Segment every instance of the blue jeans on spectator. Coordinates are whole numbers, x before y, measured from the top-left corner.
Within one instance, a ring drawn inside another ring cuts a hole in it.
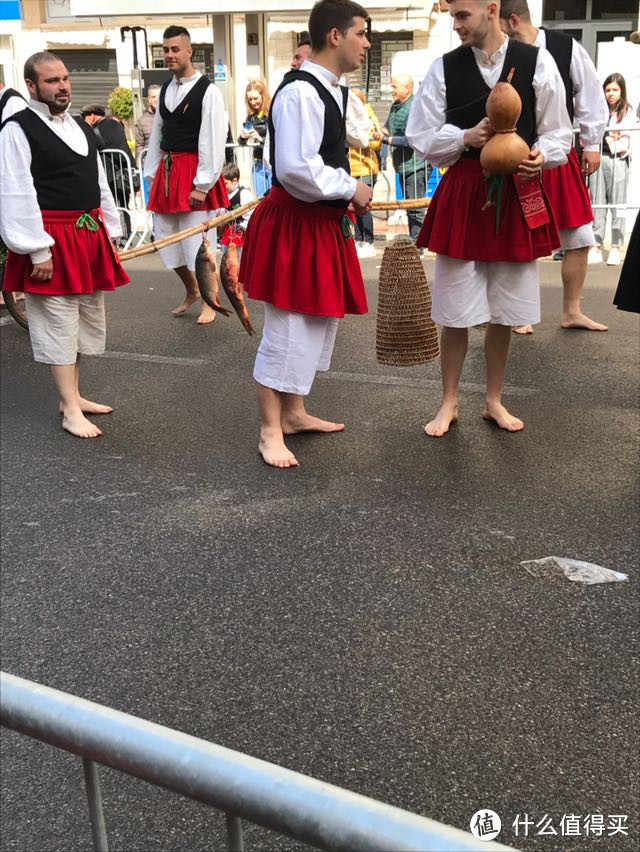
[[[373,245],[374,241],[373,218],[370,211],[361,216],[356,216],[355,221],[355,238],[356,242],[369,244]],[[377,175],[368,174],[358,178],[359,181],[373,188],[377,179]]]
[[[263,196],[271,186],[272,176],[271,171],[266,168],[264,162],[261,160],[254,160],[252,168],[252,182],[254,191],[257,196]]]

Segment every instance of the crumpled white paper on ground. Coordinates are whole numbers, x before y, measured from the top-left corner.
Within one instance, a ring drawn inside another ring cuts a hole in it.
[[[589,562],[554,556],[550,556],[540,559],[523,561],[519,563],[528,573],[539,579],[547,577],[557,576],[561,574],[571,581],[590,585],[600,583],[619,582],[628,580],[628,575]]]

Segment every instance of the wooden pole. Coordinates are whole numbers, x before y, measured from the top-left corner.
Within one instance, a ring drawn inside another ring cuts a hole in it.
[[[262,199],[258,198],[233,210],[191,228],[186,229],[166,238],[132,249],[119,253],[119,260],[123,262],[156,252],[160,249],[173,244],[198,233],[202,233],[232,221],[240,217],[246,212],[254,208]],[[421,209],[429,206],[430,200],[426,198],[372,202],[371,211],[383,210],[408,209]]]

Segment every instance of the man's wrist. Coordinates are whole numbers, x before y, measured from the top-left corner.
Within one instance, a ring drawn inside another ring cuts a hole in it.
[[[48,247],[44,249],[41,249],[31,253],[30,256],[31,261],[34,265],[46,262],[51,259],[52,255]]]

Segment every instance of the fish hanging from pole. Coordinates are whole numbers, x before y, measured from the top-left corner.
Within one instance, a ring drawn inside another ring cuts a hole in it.
[[[221,259],[220,276],[224,290],[240,320],[249,335],[253,335],[254,331],[244,299],[242,289],[238,279],[239,265],[237,246],[232,240],[224,251]]]
[[[205,303],[225,316],[229,316],[230,312],[219,303],[219,290],[220,280],[214,253],[207,238],[204,238],[197,254],[195,264],[195,273],[200,294]]]

